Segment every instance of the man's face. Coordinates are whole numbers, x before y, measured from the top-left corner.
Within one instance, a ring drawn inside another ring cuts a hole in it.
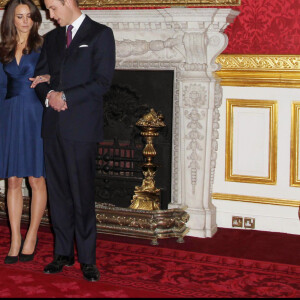
[[[72,16],[72,10],[68,4],[68,1],[65,1],[64,5],[61,1],[57,0],[45,0],[45,4],[47,9],[48,9],[50,14],[50,18],[56,20],[59,25],[59,26],[63,27],[71,24]]]

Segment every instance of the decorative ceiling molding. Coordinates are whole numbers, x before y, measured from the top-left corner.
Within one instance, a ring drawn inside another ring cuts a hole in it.
[[[204,6],[241,6],[241,0],[79,0],[79,6],[82,8],[116,8],[121,7],[125,8],[134,7],[156,7],[189,6],[195,6],[199,7]],[[9,0],[0,0],[0,8],[4,8],[6,4]],[[39,6],[40,6],[40,0],[32,0]]]
[[[300,55],[263,55],[229,54],[221,54],[215,61],[221,65],[221,70],[215,73],[221,78],[221,85],[226,86],[254,86],[277,87],[300,88]]]

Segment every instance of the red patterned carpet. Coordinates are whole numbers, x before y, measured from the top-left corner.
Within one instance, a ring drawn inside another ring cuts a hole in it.
[[[284,297],[295,298],[300,297],[300,266],[286,264],[207,254],[175,249],[177,245],[174,240],[174,249],[157,246],[153,246],[98,239],[97,244],[97,264],[101,273],[101,280],[96,283],[89,283],[82,279],[82,275],[77,262],[74,267],[67,268],[61,273],[53,275],[42,274],[43,267],[52,260],[53,246],[53,236],[48,230],[39,231],[39,242],[37,254],[34,261],[29,263],[19,263],[12,265],[4,265],[3,260],[8,250],[9,240],[9,231],[7,226],[1,225],[0,230],[0,277],[0,297],[24,297],[36,298],[62,297],[133,298],[146,298],[203,297],[228,298],[271,297],[275,298]],[[23,236],[26,231],[22,230]]]

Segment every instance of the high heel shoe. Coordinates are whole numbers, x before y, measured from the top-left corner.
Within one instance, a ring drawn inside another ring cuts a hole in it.
[[[23,248],[24,242],[23,238],[21,238],[21,243],[19,253],[17,256],[11,256],[7,255],[5,258],[4,263],[7,264],[12,264],[17,263],[19,255],[20,255]]]
[[[31,254],[24,254],[20,252],[19,257],[19,261],[24,262],[28,262],[33,260],[34,258],[34,257],[38,243],[38,239],[37,237],[35,247],[33,253]]]

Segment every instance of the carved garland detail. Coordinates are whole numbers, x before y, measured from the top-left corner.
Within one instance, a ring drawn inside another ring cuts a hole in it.
[[[199,153],[203,151],[203,149],[200,144],[200,141],[204,139],[204,135],[200,133],[203,128],[200,122],[201,119],[205,119],[205,112],[202,110],[200,114],[195,108],[190,111],[186,110],[185,113],[186,118],[190,120],[186,127],[190,130],[186,136],[186,139],[190,141],[186,149],[192,153],[186,158],[191,162],[188,166],[191,170],[191,181],[193,194],[195,194],[195,190],[197,182],[197,177],[198,169],[200,169],[200,165],[199,163],[202,159]]]
[[[207,103],[207,95],[206,88],[202,86],[199,84],[194,84],[184,87],[183,96],[184,105],[187,107],[192,107],[196,108],[205,106]]]
[[[211,174],[210,189],[210,193],[212,193],[213,187],[214,179],[216,164],[217,157],[218,143],[219,134],[218,130],[220,126],[219,125],[220,116],[219,109],[222,103],[222,89],[220,85],[221,84],[216,84],[214,93],[215,93],[214,103],[213,118],[212,136],[211,143]]]

